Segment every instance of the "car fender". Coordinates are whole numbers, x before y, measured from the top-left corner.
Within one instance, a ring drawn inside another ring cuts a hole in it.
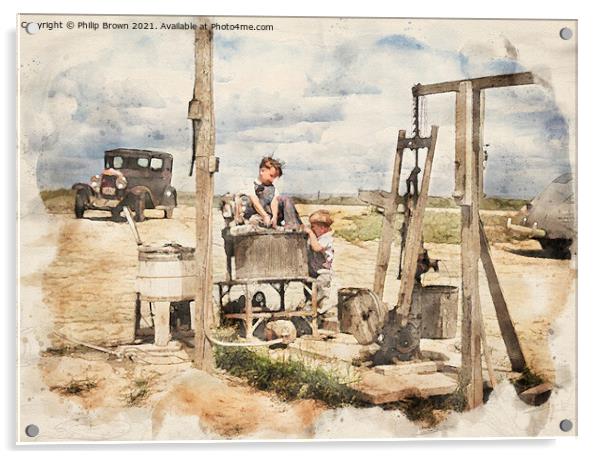
[[[137,198],[145,194],[146,192],[147,198],[147,208],[149,203],[153,206],[154,208],[155,204],[151,190],[147,187],[142,185],[138,185],[127,190],[126,200],[128,196],[133,196]]]
[[[94,190],[93,189],[89,184],[85,183],[77,183],[72,186],[72,190],[79,192],[80,190],[84,190],[86,194],[88,201],[92,200],[91,199],[95,194]]]

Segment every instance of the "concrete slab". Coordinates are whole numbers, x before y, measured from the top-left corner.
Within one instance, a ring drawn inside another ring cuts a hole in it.
[[[387,376],[402,376],[414,374],[431,374],[437,372],[437,363],[430,361],[409,361],[407,362],[402,362],[392,365],[380,365],[373,368],[377,373]]]
[[[304,335],[288,346],[294,350],[328,359],[338,359],[347,362],[351,362],[357,359],[362,359],[369,353],[374,352],[378,349],[378,345],[374,344],[370,345],[361,345],[350,335],[340,334],[330,339],[318,338]]]
[[[456,381],[446,375],[439,373],[421,375],[387,376],[371,371],[366,371],[361,374],[361,381],[349,385],[358,393],[359,398],[365,401],[376,405],[394,402],[413,397],[424,398],[439,395],[445,395],[453,393],[457,387]]]

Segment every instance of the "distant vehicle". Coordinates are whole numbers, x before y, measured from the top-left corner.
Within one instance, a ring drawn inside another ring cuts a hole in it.
[[[147,150],[119,148],[105,152],[104,169],[100,175],[92,176],[89,183],[77,183],[71,188],[76,191],[74,210],[76,218],[83,218],[85,210],[101,210],[110,211],[114,218],[118,217],[124,206],[128,206],[134,213],[135,220],[139,222],[144,221],[144,209],[163,209],[165,218],[172,218],[173,210],[177,205],[177,191],[171,184],[173,164],[173,158],[171,154]]]
[[[570,173],[565,173],[557,178],[541,193],[522,209],[519,214],[520,219],[519,224],[513,224],[509,218],[506,226],[513,232],[538,240],[543,249],[549,251],[556,256],[569,257],[575,248],[573,244],[576,238],[574,184],[574,176]]]

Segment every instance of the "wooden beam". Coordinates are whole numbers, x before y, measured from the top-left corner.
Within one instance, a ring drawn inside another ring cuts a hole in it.
[[[452,92],[458,92],[460,89],[460,84],[466,82],[472,82],[472,89],[479,90],[513,86],[526,85],[535,83],[534,75],[530,72],[524,72],[520,73],[489,76],[471,79],[451,81],[425,85],[417,84],[412,89],[413,97]]]
[[[401,277],[401,283],[399,291],[397,306],[398,312],[401,316],[401,325],[404,326],[407,324],[409,317],[418,259],[419,252],[422,247],[421,240],[424,217],[428,195],[432,166],[438,131],[438,126],[432,126],[431,133],[431,142],[426,156],[423,173],[420,191],[416,205],[412,212],[408,225],[403,263]]]
[[[473,114],[481,109],[473,106],[474,102],[472,83],[467,81],[460,83],[456,117],[456,130],[463,134],[456,138],[456,155],[464,159],[465,177],[463,195],[461,203],[461,252],[462,288],[462,340],[461,344],[462,366],[460,377],[460,382],[465,394],[468,408],[471,409],[483,404],[483,390],[481,348],[481,332],[478,274],[479,246],[479,233],[478,224],[479,218],[477,176],[478,178],[478,152],[474,150],[474,130],[478,130],[478,126],[474,123]]]
[[[214,367],[212,347],[204,332],[214,326],[212,259],[212,208],[214,189],[212,164],[214,160],[215,140],[213,97],[213,79],[212,52],[213,38],[209,19],[202,18],[198,27],[195,31],[195,78],[193,99],[190,103],[188,116],[193,125],[193,144],[196,166],[196,257],[198,273],[195,315],[195,348],[194,363],[196,367],[211,372]]]
[[[473,111],[473,127],[472,140],[473,150],[475,153],[476,166],[477,170],[476,183],[477,188],[476,195],[479,206],[484,195],[484,173],[484,147],[483,143],[484,129],[485,103],[485,93],[478,89],[473,89],[472,97],[473,99],[472,105]]]
[[[393,170],[391,190],[389,194],[389,201],[384,204],[384,215],[382,225],[382,230],[377,254],[373,287],[373,291],[379,299],[383,298],[386,275],[390,258],[392,244],[395,228],[395,219],[397,214],[400,179],[401,173],[403,153],[404,150],[403,145],[405,138],[405,130],[400,130],[398,134],[398,138]]]
[[[479,220],[481,260],[483,265],[496,313],[497,318],[501,333],[511,364],[512,370],[516,372],[522,372],[526,367],[526,362],[510,315],[492,259],[490,248],[484,229],[483,223]]]
[[[467,96],[465,90],[457,93],[455,103],[455,158],[454,163],[455,185],[454,190],[452,195],[457,204],[466,204],[465,198],[466,184],[466,147],[469,143],[471,120],[466,118],[472,113],[472,101]]]

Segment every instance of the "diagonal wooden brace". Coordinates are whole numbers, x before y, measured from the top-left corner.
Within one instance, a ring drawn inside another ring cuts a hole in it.
[[[421,245],[422,230],[427,200],[435,148],[438,130],[438,126],[432,126],[431,135],[431,139],[427,153],[424,166],[422,181],[417,203],[408,223],[405,252],[401,277],[401,283],[396,307],[401,317],[401,325],[405,326],[408,321],[417,267],[418,258]]]

